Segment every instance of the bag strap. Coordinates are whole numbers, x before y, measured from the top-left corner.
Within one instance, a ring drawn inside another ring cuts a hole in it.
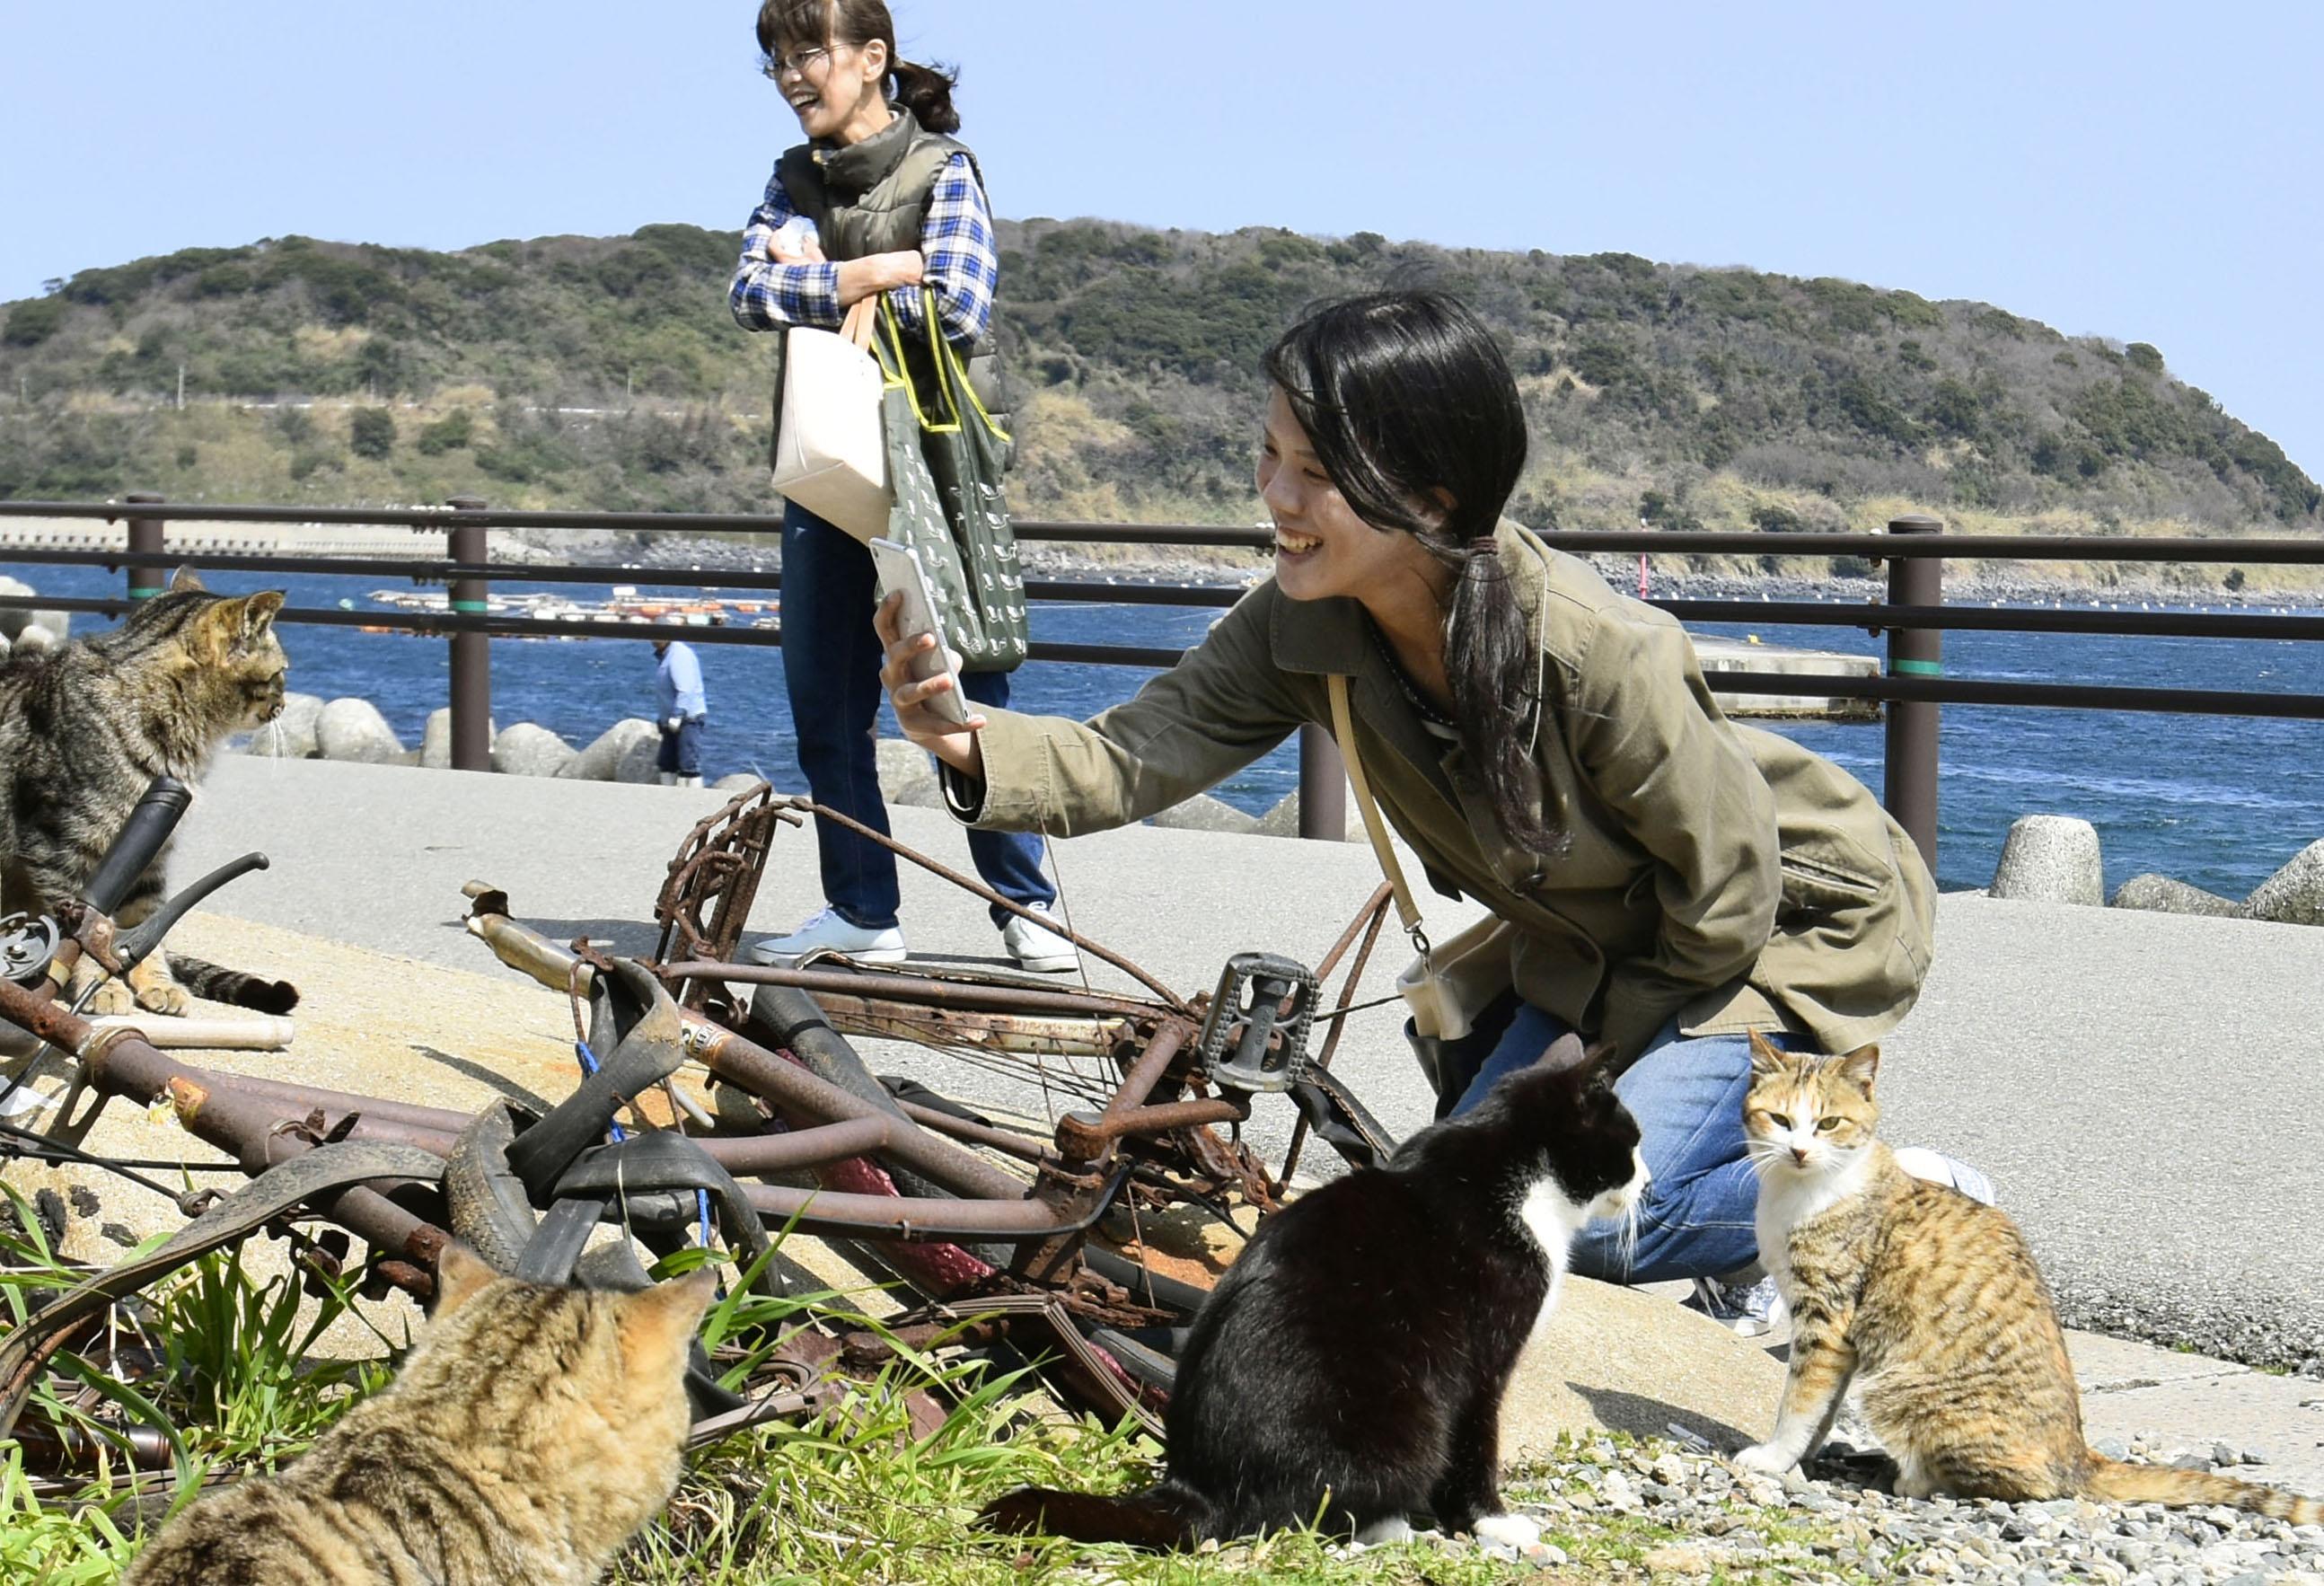
[[[986,429],[1004,445],[1010,444],[1012,437],[995,421],[978,395],[951,341],[941,334],[939,318],[933,288],[923,284],[923,319],[931,343],[932,355],[951,388],[951,403],[956,420],[966,422],[961,405],[963,397]]]
[[[869,353],[872,346],[877,306],[876,294],[860,300],[847,309],[840,328],[840,334],[860,349]]]
[[[924,432],[954,433],[964,427],[971,410],[987,431],[1005,446],[1012,437],[993,420],[973,387],[955,349],[942,334],[934,289],[924,284],[921,289],[924,327],[929,343],[931,364],[936,373],[941,419],[948,413],[949,422],[930,422],[904,355],[902,328],[890,293],[879,294],[879,313],[895,372],[889,383],[905,388]]]
[[[904,389],[920,429],[928,434],[955,433],[963,427],[957,403],[946,388],[941,365],[937,370],[938,394],[950,410],[950,422],[932,421],[923,403],[905,354],[902,326],[890,293],[881,293],[878,298],[881,326],[893,366],[888,384]],[[932,327],[936,310],[932,290],[923,288],[923,312]],[[945,347],[941,337],[931,333],[931,342],[940,349]]]
[[[1390,844],[1382,817],[1370,792],[1355,742],[1347,676],[1333,675],[1327,678],[1333,719],[1333,732],[1372,846],[1392,890],[1399,917],[1423,962],[1429,960],[1430,945],[1417,905]]]

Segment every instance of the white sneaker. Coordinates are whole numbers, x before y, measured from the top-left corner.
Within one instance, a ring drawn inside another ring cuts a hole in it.
[[[1924,1147],[1895,1148],[1893,1154],[1899,1166],[1914,1176],[1951,1187],[1983,1203],[1996,1204],[1996,1192],[1987,1176],[1973,1166]]]
[[[1070,973],[1077,970],[1081,964],[1074,945],[1056,931],[1022,916],[1011,916],[1001,929],[1004,945],[1021,969],[1035,973]],[[1049,905],[1036,904],[1029,906],[1034,913],[1046,917],[1054,917]]]
[[[906,941],[899,926],[874,930],[854,925],[828,906],[785,936],[763,939],[751,947],[745,955],[752,962],[768,964],[784,964],[818,949],[833,950],[856,961],[876,964],[900,963],[907,957]]]

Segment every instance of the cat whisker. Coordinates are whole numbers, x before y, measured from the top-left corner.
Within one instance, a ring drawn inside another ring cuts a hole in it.
[[[1627,1272],[1634,1268],[1639,1231],[1641,1202],[1634,1199],[1626,1209],[1621,1222],[1618,1246],[1623,1271]]]

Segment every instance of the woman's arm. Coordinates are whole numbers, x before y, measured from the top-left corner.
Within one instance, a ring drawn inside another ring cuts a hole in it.
[[[922,702],[949,686],[946,679],[912,680],[908,658],[932,646],[932,635],[900,643],[896,637],[896,599],[884,603],[874,621],[889,656],[881,674],[906,737],[933,753],[946,769],[947,799],[961,818],[991,829],[1042,831],[1060,837],[1130,824],[1201,792],[1270,750],[1309,717],[1270,657],[1267,613],[1276,598],[1270,588],[1244,598],[1177,665],[1150,680],[1135,697],[1083,723],[1001,710],[974,714],[967,731],[936,717]]]
[[[777,243],[778,233],[798,215],[778,174],[745,228],[741,255],[730,286],[730,309],[738,324],[747,330],[777,329],[794,325],[836,327],[853,302],[890,289],[916,285],[921,279],[924,261],[917,251],[879,254],[835,264],[825,260],[811,226],[802,244],[788,249]]]
[[[972,158],[958,152],[946,163],[933,189],[921,235],[921,253],[927,263],[921,281],[933,290],[944,334],[956,345],[982,338],[989,326],[998,276],[998,257],[988,203]],[[907,330],[921,331],[919,292],[900,295],[896,307]]]
[[[1687,637],[1675,622],[1611,610],[1600,614],[1575,678],[1565,728],[1581,770],[1599,798],[1655,862],[1654,882],[1662,919],[1652,952],[1616,964],[1609,979],[1602,1030],[1627,1055],[1635,1056],[1668,1019],[1694,996],[1748,973],[1770,938],[1781,894],[1780,852],[1774,796],[1739,737],[1716,716]]]

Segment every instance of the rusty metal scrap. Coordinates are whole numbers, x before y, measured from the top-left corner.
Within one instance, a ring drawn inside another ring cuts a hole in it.
[[[719,1131],[697,1107],[676,1119],[717,1170],[753,1179],[811,1170],[820,1188],[760,1183],[733,1186],[750,1228],[773,1222],[875,1240],[896,1270],[951,1305],[908,1317],[892,1336],[908,1348],[1010,1340],[1051,1361],[1083,1402],[1158,1424],[1160,1397],[1079,1332],[1082,1324],[1128,1331],[1183,1321],[1185,1311],[1143,1305],[1083,1259],[1085,1235],[1110,1208],[1194,1204],[1223,1217],[1232,1198],[1271,1213],[1280,1191],[1251,1148],[1210,1127],[1248,1118],[1250,1096],[1206,1084],[1194,1044],[1210,998],[1184,999],[1124,958],[1046,919],[1084,952],[1129,973],[1153,995],[1060,989],[989,972],[919,968],[867,971],[837,960],[771,967],[732,962],[779,825],[831,818],[992,903],[991,891],[846,816],[758,784],[690,829],[671,862],[654,907],[660,935],[654,963],[614,962],[581,942],[561,946],[516,921],[504,892],[470,881],[467,929],[517,969],[578,1000],[635,981],[669,1011],[672,1049],[767,1109],[744,1108],[745,1131]],[[448,1232],[374,1183],[350,1182],[379,1162],[452,1157],[475,1120],[464,1112],[210,1070],[175,1060],[128,1029],[96,1029],[53,1001],[74,956],[116,964],[113,921],[90,909],[75,916],[47,983],[32,990],[0,982],[0,1017],[79,1059],[78,1086],[98,1100],[73,1127],[84,1131],[105,1096],[169,1102],[182,1126],[256,1175],[318,1150],[374,1154],[337,1159],[338,1181],[319,1194],[315,1175],[285,1188],[371,1247],[365,1292],[392,1282],[424,1296]],[[1057,1118],[1049,1137],[847,1089],[787,1048],[799,1042],[732,1003],[727,986],[784,986],[807,994],[831,1030],[904,1039],[1046,1074],[1041,1059],[1092,1058],[1116,1078],[1072,1082],[1096,1107]],[[853,1334],[846,1342],[789,1340],[778,1390],[696,1428],[698,1434],[814,1411],[831,1402],[833,1364],[873,1364],[892,1344]],[[1384,887],[1331,949],[1323,973],[1355,953],[1339,1003],[1345,1010],[1382,927]],[[300,1239],[297,1261],[309,1272],[337,1271],[347,1259],[344,1234]],[[994,1245],[1014,1248],[1008,1270],[996,1270]],[[1336,1020],[1317,1066],[1327,1066],[1340,1030]],[[981,1152],[1014,1159],[1028,1182]]]
[[[661,929],[654,958],[667,963],[674,954],[695,960],[733,958],[761,881],[774,827],[779,822],[798,825],[801,816],[773,801],[772,788],[762,781],[737,795],[718,811],[696,825],[680,844],[656,901],[653,917]],[[709,987],[687,987],[681,995],[682,1005],[698,1009]]]

